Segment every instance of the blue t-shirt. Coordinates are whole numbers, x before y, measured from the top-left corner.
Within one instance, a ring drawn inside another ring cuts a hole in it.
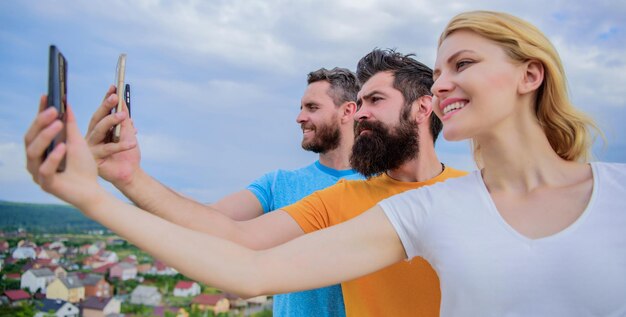
[[[258,199],[266,213],[290,205],[315,192],[335,184],[339,179],[364,179],[362,175],[351,169],[347,170],[337,170],[327,167],[317,161],[310,165],[293,171],[279,170],[273,171],[262,176],[247,187]],[[278,317],[295,316],[334,316],[338,317],[345,316],[345,308],[340,284],[327,287],[306,291],[283,294],[274,296],[273,315]]]

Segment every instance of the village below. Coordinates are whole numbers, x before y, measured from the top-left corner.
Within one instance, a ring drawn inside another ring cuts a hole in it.
[[[51,232],[45,232],[45,227],[40,224],[30,228],[18,226],[13,218],[10,223],[0,220],[0,316],[74,317],[163,316],[173,317],[238,316],[253,316],[260,317],[271,316],[272,298],[265,295],[245,300],[233,294],[225,293],[217,289],[190,279],[121,238],[102,228],[95,227],[85,230],[85,224],[73,227],[70,232],[60,232],[59,227],[51,226]],[[0,205],[0,217],[24,217],[24,212],[17,216],[6,211],[16,212],[14,204],[7,208],[5,203]]]

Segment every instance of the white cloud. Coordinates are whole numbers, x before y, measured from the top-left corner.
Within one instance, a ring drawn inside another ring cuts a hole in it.
[[[609,62],[613,60],[622,60],[624,51],[619,51],[607,50],[595,45],[585,45],[575,44],[559,39],[555,41],[555,45],[559,51],[564,64],[572,96],[581,102],[579,106],[589,110],[597,111],[598,107],[608,109],[618,107],[626,107],[626,84],[626,63],[622,62],[618,64]]]
[[[150,103],[158,107],[163,107],[171,109],[174,104],[178,110],[187,111],[204,114],[243,111],[252,107],[256,104],[263,103],[267,103],[271,100],[280,100],[280,96],[272,95],[258,84],[249,83],[244,81],[239,81],[219,79],[215,79],[202,82],[186,80],[182,80],[159,78],[149,78],[133,79],[141,84],[143,89],[160,92],[159,98]]]
[[[160,134],[138,134],[137,136],[143,161],[152,161],[161,163],[178,164],[182,162],[180,161],[186,160],[186,149],[194,147],[189,143],[171,136]]]
[[[33,181],[26,169],[26,165],[25,154],[23,145],[11,142],[9,143],[4,143],[0,144],[0,182],[5,186],[13,186],[11,185],[17,182],[24,183]]]

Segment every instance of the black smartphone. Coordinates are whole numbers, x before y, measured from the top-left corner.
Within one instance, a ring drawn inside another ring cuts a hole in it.
[[[44,155],[44,159],[50,154],[57,144],[66,142],[66,126],[67,84],[67,62],[64,56],[55,45],[50,45],[49,50],[49,61],[48,86],[47,107],[54,107],[57,109],[58,117],[63,123],[63,128],[52,141],[46,150]],[[56,171],[62,172],[65,168],[65,156]]]
[[[125,84],[125,88],[124,95],[125,100],[128,111],[128,115],[130,119],[131,116],[131,105],[130,88],[130,84]]]

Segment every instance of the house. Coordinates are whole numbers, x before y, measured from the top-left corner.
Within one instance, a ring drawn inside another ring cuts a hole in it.
[[[30,268],[35,269],[41,269],[48,266],[53,265],[55,264],[53,262],[52,264],[52,259],[44,259],[38,258],[34,260],[35,261],[29,260],[29,264],[30,264],[33,266]]]
[[[133,264],[125,262],[121,262],[111,266],[109,274],[110,278],[117,278],[123,281],[132,279],[136,279],[137,275],[137,267]]]
[[[18,260],[14,258],[10,255],[4,258],[5,262],[6,265],[11,264],[15,264]]]
[[[77,277],[85,288],[85,297],[89,297],[93,296],[98,297],[108,297],[113,296],[113,288],[110,283],[107,282],[103,275],[91,273],[70,273],[69,276],[73,276]]]
[[[214,312],[214,314],[224,313],[229,311],[230,303],[224,294],[200,294],[193,299],[191,304],[198,309],[204,311],[210,310]]]
[[[4,274],[3,279],[21,280],[21,274],[19,273],[7,273],[9,274]]]
[[[103,266],[107,263],[105,263],[100,261],[100,259],[96,256],[88,256],[82,260],[82,264],[83,268],[99,268]]]
[[[58,265],[49,265],[48,268],[53,272],[55,276],[59,278],[63,278],[67,276],[67,272],[62,266]]]
[[[46,297],[49,299],[60,299],[68,301],[72,303],[77,303],[85,298],[85,289],[80,280],[75,276],[69,276],[66,278],[57,278],[49,284],[46,290]]]
[[[20,286],[21,289],[27,288],[31,293],[35,293],[39,291],[45,294],[47,285],[51,282],[56,278],[54,274],[50,269],[46,268],[42,268],[40,269],[30,269],[24,273],[21,277]]]
[[[25,239],[18,241],[17,246],[18,247],[29,247],[34,249],[38,246],[33,242],[29,240]]]
[[[68,302],[58,299],[43,299],[42,301],[38,301],[35,305],[37,312],[34,316],[37,317],[47,317],[52,315],[58,317],[80,317],[80,311],[78,307]]]
[[[178,274],[178,272],[174,269],[168,266],[164,263],[158,260],[154,262],[153,269],[150,273],[152,274],[161,275],[165,275],[169,276]]]
[[[126,240],[119,238],[110,238],[108,239],[107,240],[107,244],[113,246],[123,246],[126,242],[127,244]]]
[[[11,305],[15,305],[18,303],[23,301],[30,300],[31,296],[26,291],[19,289],[21,290],[6,290],[4,293],[8,300]]]
[[[90,245],[89,246],[87,249],[87,254],[94,255],[98,253],[103,249],[95,243]]]
[[[184,308],[180,307],[170,307],[158,306],[153,308],[152,316],[162,317],[167,316],[165,312],[169,313],[169,316],[182,317],[189,317],[189,312],[187,312]]]
[[[60,254],[64,254],[67,252],[67,248],[62,241],[56,241],[51,243],[46,247],[50,250],[54,250]]]
[[[137,265],[137,270],[139,274],[150,274],[150,273],[152,270],[152,265],[148,263],[144,264],[141,264]]]
[[[78,248],[78,253],[81,254],[89,254],[89,249],[91,246],[90,244],[86,244],[81,246]]]
[[[93,296],[88,298],[80,304],[83,312],[83,317],[102,317],[109,316],[113,314],[120,314],[121,308],[121,302],[113,297],[97,297]]]
[[[136,265],[138,265],[138,261],[136,255],[132,254],[130,255],[129,255],[121,261],[123,262],[130,263]]]
[[[38,259],[50,259],[50,257],[47,251],[42,247],[37,247],[36,249],[35,247],[36,257]]]
[[[258,305],[262,305],[266,303],[267,303],[268,299],[267,296],[263,295],[259,296],[253,297],[252,298],[248,298],[246,301],[249,303]]]
[[[244,309],[248,306],[248,302],[239,296],[231,293],[223,293],[230,303],[230,308],[239,310]]]
[[[114,263],[108,263],[106,264],[101,266],[93,269],[92,272],[94,273],[101,274],[105,274],[109,273],[110,268],[116,264]]]
[[[22,267],[23,271],[26,271],[30,269],[40,269],[48,266],[52,264],[50,259],[42,259],[38,258],[33,260],[28,260],[28,262]]]
[[[114,263],[118,263],[118,258],[116,253],[111,251],[106,251],[102,250],[96,254],[88,257],[83,260],[83,265],[89,267],[94,268],[98,268],[108,264]]]
[[[86,250],[87,254],[94,255],[95,255],[106,249],[106,243],[103,241],[98,241],[88,246],[87,246]]]
[[[36,252],[34,248],[29,246],[25,246],[25,247],[16,247],[12,254],[12,257],[19,260],[20,259],[26,259],[30,258],[31,259],[35,259],[36,257]]]
[[[54,250],[46,250],[48,256],[51,261],[51,264],[56,265],[62,260],[62,254]]]
[[[140,285],[135,288],[131,294],[130,302],[133,304],[140,304],[150,306],[158,306],[161,302],[162,296],[159,292],[157,288],[153,286]]]
[[[175,286],[173,293],[174,296],[181,297],[195,296],[200,294],[201,290],[199,285],[195,282],[191,281],[179,281]]]
[[[7,253],[9,250],[9,243],[6,241],[0,241],[0,254]]]
[[[112,251],[102,250],[97,254],[97,256],[101,262],[110,263],[115,263],[119,261],[119,259],[116,253]]]

